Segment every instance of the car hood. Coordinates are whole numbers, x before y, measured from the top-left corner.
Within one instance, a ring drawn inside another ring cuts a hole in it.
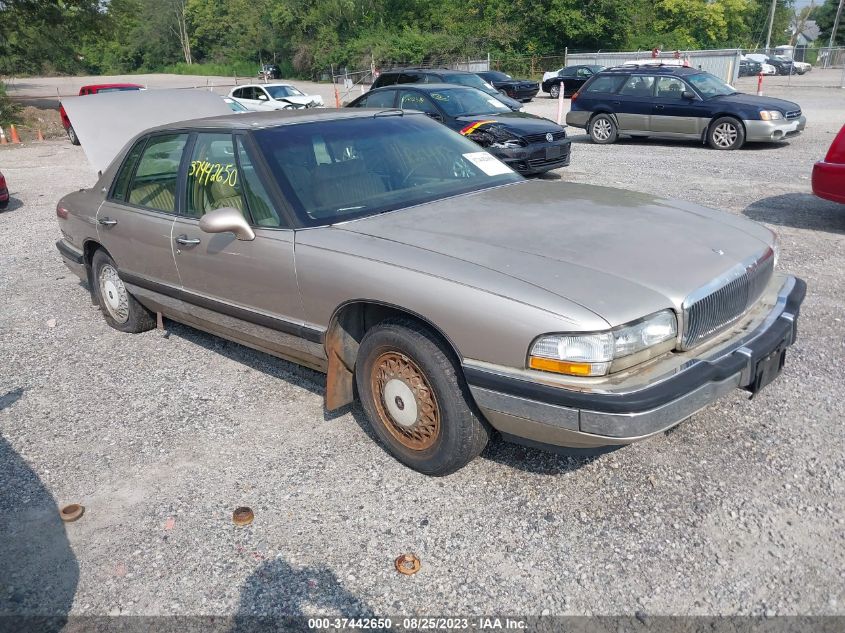
[[[551,121],[534,115],[522,112],[511,112],[491,115],[480,115],[457,117],[456,121],[460,123],[460,127],[462,128],[475,122],[488,121],[494,121],[505,127],[510,131],[520,135],[534,134],[560,131],[562,127]]]
[[[718,102],[725,103],[730,103],[761,108],[762,109],[776,109],[785,112],[799,110],[801,109],[798,104],[785,100],[769,97],[741,93],[730,95],[713,97],[708,101],[712,103]]]
[[[291,95],[293,96],[281,97],[274,99],[280,102],[286,102],[301,105],[308,105],[312,103],[320,103],[323,101],[320,97],[313,95],[307,95],[297,96]]]
[[[742,262],[765,251],[774,237],[768,229],[744,218],[679,201],[669,201],[630,191],[587,185],[541,181],[527,181],[341,224],[337,228],[436,253],[516,279],[583,306],[615,326],[665,308],[680,309],[685,297]],[[459,280],[462,270],[456,265],[454,279]]]

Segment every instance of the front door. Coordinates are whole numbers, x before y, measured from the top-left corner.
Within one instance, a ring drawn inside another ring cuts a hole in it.
[[[705,107],[703,103],[697,96],[693,99],[684,98],[684,92],[694,94],[690,87],[679,78],[668,76],[664,76],[656,78],[655,95],[652,109],[651,124],[651,131],[658,133],[696,137],[700,136],[710,119],[705,116]]]
[[[179,287],[179,281],[174,262],[171,233],[176,211],[178,174],[188,137],[187,133],[168,133],[155,135],[142,139],[131,148],[120,169],[111,192],[97,213],[97,228],[99,240],[116,262],[121,275],[131,283],[139,280],[172,287]]]
[[[290,349],[306,351],[313,350],[313,341],[309,344],[302,341],[304,313],[297,283],[294,256],[294,233],[274,205],[261,182],[251,156],[239,137],[235,139],[230,133],[209,133],[197,133],[190,162],[186,163],[186,197],[183,211],[175,221],[172,234],[176,265],[182,284],[183,300],[197,307],[186,319],[208,327],[219,334],[295,356]],[[255,240],[238,240],[233,233],[205,233],[199,227],[200,218],[206,213],[224,207],[232,207],[242,212],[255,231]]]

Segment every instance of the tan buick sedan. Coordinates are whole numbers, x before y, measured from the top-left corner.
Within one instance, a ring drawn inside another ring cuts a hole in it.
[[[672,427],[735,387],[757,393],[780,373],[794,336],[805,283],[775,272],[777,249],[772,231],[743,218],[686,203],[602,187],[523,179],[477,145],[425,116],[405,111],[314,110],[212,117],[150,129],[132,139],[103,172],[94,187],[64,196],[57,208],[62,237],[57,246],[67,266],[86,281],[108,324],[126,333],[153,329],[158,314],[327,373],[326,407],[334,410],[359,398],[377,436],[399,461],[426,474],[443,475],[462,467],[483,450],[493,429],[510,439],[536,444],[589,448],[626,444]]]

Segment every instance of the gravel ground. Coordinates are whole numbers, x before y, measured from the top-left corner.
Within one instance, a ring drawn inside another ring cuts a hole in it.
[[[845,614],[845,443],[843,390],[845,289],[845,208],[810,195],[809,172],[845,119],[842,90],[804,87],[799,100],[810,121],[805,134],[785,145],[755,145],[734,153],[717,152],[693,143],[623,140],[613,146],[595,146],[574,130],[572,166],[545,177],[623,187],[715,206],[765,222],[782,236],[782,266],[808,282],[798,344],[791,349],[784,375],[752,401],[738,391],[666,434],[594,459],[572,458],[496,442],[477,460],[449,478],[429,479],[397,464],[372,440],[359,407],[330,416],[322,411],[323,376],[180,325],[139,335],[124,335],[108,327],[56,252],[55,202],[63,193],[95,181],[82,151],[62,140],[0,149],[0,169],[6,174],[14,201],[0,217],[0,352],[0,561],[14,561],[0,580],[0,614],[485,614]],[[393,558],[410,550],[422,559],[422,571],[408,578],[393,571]],[[62,524],[56,507],[73,501],[87,508],[79,522]],[[230,512],[240,504],[253,507],[256,519],[248,528],[233,527]],[[527,109],[553,116],[557,104],[541,97]]]

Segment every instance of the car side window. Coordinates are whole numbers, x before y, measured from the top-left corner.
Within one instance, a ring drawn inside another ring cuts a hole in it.
[[[143,138],[134,145],[127,154],[119,171],[115,179],[111,197],[114,200],[123,202],[127,201],[126,195],[132,175],[134,171],[147,139]]]
[[[254,164],[249,153],[242,143],[242,139],[237,139],[238,162],[243,191],[249,211],[255,225],[259,227],[278,228],[287,226],[282,220],[255,169]]]
[[[688,89],[682,80],[672,77],[658,77],[656,84],[656,96],[660,98],[674,99],[678,100],[682,99],[683,92]]]
[[[619,94],[638,97],[649,97],[653,95],[654,77],[652,76],[633,75],[627,80]]]
[[[430,114],[439,114],[436,107],[427,96],[418,92],[405,90],[400,93],[399,109],[416,110]]]
[[[133,178],[128,197],[128,203],[151,209],[174,214],[176,207],[175,202],[179,167],[189,134],[165,134],[151,137],[146,144]]]
[[[579,78],[589,78],[592,74],[592,73],[589,69],[585,68],[581,67],[583,68],[578,68],[576,75]]]
[[[558,74],[558,76],[563,77],[571,77],[575,76],[575,69],[573,68],[565,68],[561,70],[560,70]]]
[[[236,98],[242,98],[243,93],[244,89],[242,88],[237,88],[239,89],[235,89],[232,93],[232,96]]]
[[[394,103],[396,91],[394,90],[386,90],[369,94],[365,98],[358,102],[357,107],[380,108],[392,108]]]
[[[597,93],[614,94],[625,80],[625,76],[614,75],[598,76],[586,86],[585,91],[587,93]]]
[[[187,202],[184,215],[198,218],[210,211],[224,207],[232,207],[244,212],[244,204],[235,155],[233,140],[231,134],[221,133],[202,133],[197,136],[187,173]]]
[[[421,82],[423,77],[418,73],[414,73],[402,72],[399,77],[398,83],[402,84],[407,83],[414,83]]]

